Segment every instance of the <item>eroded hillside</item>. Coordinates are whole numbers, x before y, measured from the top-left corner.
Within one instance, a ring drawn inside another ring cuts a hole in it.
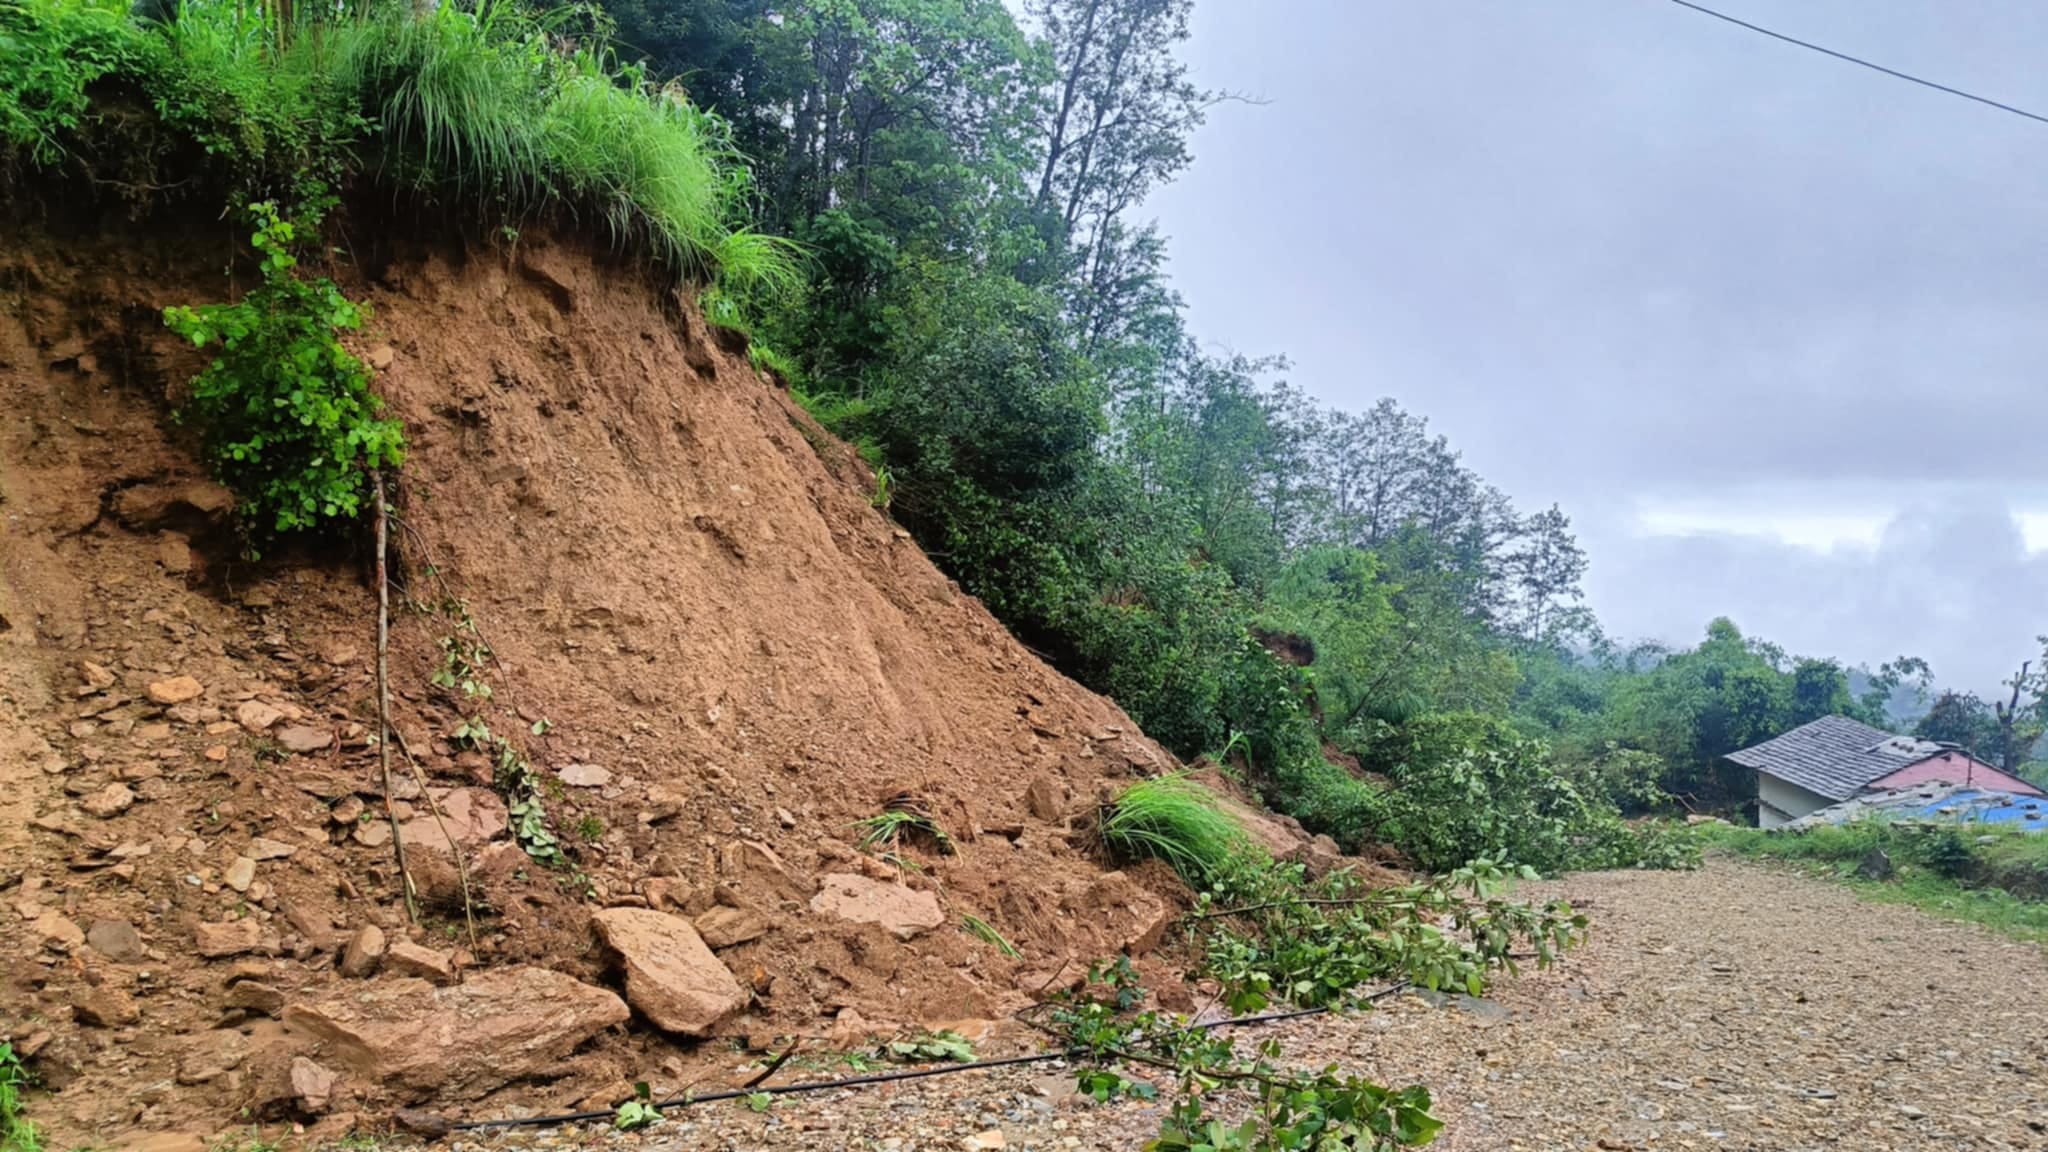
[[[729,1038],[754,1049],[1005,1015],[1101,956],[1156,943],[1176,896],[1167,875],[1111,873],[1077,831],[1105,785],[1172,764],[1116,707],[1064,680],[1018,644],[875,509],[862,465],[699,321],[690,303],[577,246],[529,236],[510,247],[364,240],[330,272],[375,309],[363,351],[412,444],[398,484],[390,669],[397,741],[390,813],[374,747],[376,598],[368,544],[243,559],[228,494],[207,481],[170,409],[201,359],[161,327],[162,306],[218,298],[233,235],[223,224],[192,232],[79,236],[15,229],[0,244],[0,399],[11,414],[0,430],[0,672],[5,685],[0,880],[11,913],[0,1018],[58,1093],[42,1114],[70,1135],[126,1143],[142,1130],[206,1131],[243,1111],[342,1128],[358,1113],[417,1103],[474,1114],[507,1104],[611,1103],[637,1078],[678,1089],[706,1078]],[[522,851],[497,754],[460,729],[479,717],[531,763],[547,825],[570,859],[551,869]],[[928,815],[947,835],[858,850],[859,821],[891,806]],[[390,840],[394,816],[424,911],[409,925]],[[1015,960],[962,926],[971,914],[1016,946]],[[476,923],[473,943],[462,911],[465,870]]]

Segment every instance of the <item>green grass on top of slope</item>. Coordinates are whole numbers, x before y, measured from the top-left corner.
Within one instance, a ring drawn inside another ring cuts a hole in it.
[[[747,288],[790,289],[798,277],[791,247],[745,228],[750,174],[720,119],[611,55],[592,10],[573,6],[538,15],[513,0],[451,0],[420,16],[409,3],[352,0],[338,7],[186,0],[170,24],[131,18],[126,0],[12,0],[0,4],[0,171],[13,190],[86,172],[97,189],[119,188],[136,201],[209,194],[232,203],[275,200],[287,209],[353,188],[375,188],[469,211],[481,229],[557,213],[602,229],[619,246],[654,258],[682,274]]]

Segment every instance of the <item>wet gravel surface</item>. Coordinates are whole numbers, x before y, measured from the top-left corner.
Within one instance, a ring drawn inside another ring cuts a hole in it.
[[[1592,943],[1561,968],[1501,981],[1489,1000],[1433,1004],[1405,995],[1366,1015],[1309,1018],[1243,1030],[1245,1040],[1278,1036],[1288,1057],[1306,1065],[1334,1061],[1387,1082],[1428,1084],[1449,1127],[1434,1146],[1449,1150],[1829,1149],[1833,1150],[2048,1149],[2048,951],[1898,906],[1865,903],[1843,886],[1719,858],[1699,872],[1583,874],[1526,893],[1563,893],[1583,905],[1595,924]],[[1072,1072],[1047,1064],[787,1099],[758,1114],[735,1102],[684,1111],[643,1134],[561,1131],[456,1142],[456,1148],[611,1146],[642,1152],[803,1148],[929,1152],[977,1149],[1138,1149],[1157,1129],[1159,1110],[1141,1105],[1094,1106],[1071,1095]]]

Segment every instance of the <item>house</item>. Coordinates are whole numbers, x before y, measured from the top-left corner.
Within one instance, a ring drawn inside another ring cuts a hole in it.
[[[1759,828],[1775,828],[1820,809],[1867,793],[1939,783],[2027,796],[2042,796],[2040,789],[1974,757],[1957,746],[1899,736],[1838,715],[1820,718],[1775,738],[1727,755],[1729,761],[1756,772]]]

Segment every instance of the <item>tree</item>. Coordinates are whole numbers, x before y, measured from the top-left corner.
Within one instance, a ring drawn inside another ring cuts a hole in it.
[[[1522,521],[1501,565],[1510,595],[1503,623],[1507,631],[1529,645],[1556,646],[1590,630],[1591,620],[1578,603],[1584,598],[1580,584],[1587,567],[1587,558],[1570,531],[1570,519],[1555,505]]]
[[[2004,740],[2001,723],[1990,705],[1974,693],[1951,691],[1939,693],[1926,714],[1914,725],[1913,734],[1918,738],[1961,747],[1982,759],[2003,760]]]
[[[1995,717],[1998,728],[1997,752],[2001,770],[2018,775],[2048,725],[2048,656],[2044,656],[2039,666],[2032,661],[2022,662],[2014,676],[2003,683],[2010,691],[2006,702],[1994,702]],[[2048,637],[2041,637],[2041,642],[2048,647]]]

